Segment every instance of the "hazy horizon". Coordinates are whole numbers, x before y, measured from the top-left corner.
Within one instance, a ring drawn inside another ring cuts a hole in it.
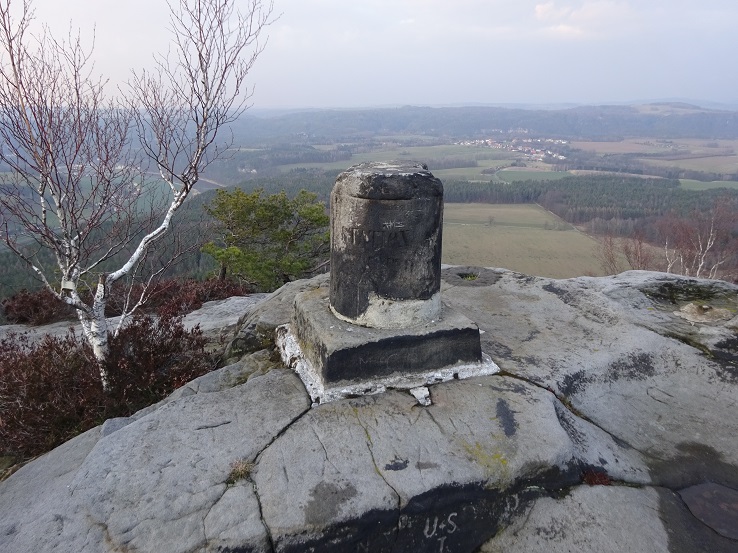
[[[406,107],[453,108],[460,107],[486,107],[512,109],[539,110],[556,110],[580,107],[627,106],[633,106],[653,104],[687,104],[705,109],[738,111],[738,102],[731,104],[706,100],[683,98],[650,98],[620,101],[540,103],[458,102],[430,104],[415,103],[333,106],[290,105],[270,107],[258,106],[252,106],[249,111],[268,112],[331,111],[329,110],[342,111],[386,109],[394,109]]]
[[[357,108],[408,105],[589,105],[635,103],[650,101],[684,101],[706,106],[738,107],[738,71],[730,64],[738,22],[738,4],[732,0],[651,0],[644,2],[621,0],[458,0],[452,3],[440,0],[275,0],[274,11],[282,16],[268,28],[269,42],[249,77],[249,85],[257,85],[251,101],[255,109]],[[90,45],[94,28],[96,69],[116,83],[125,81],[130,69],[150,66],[153,51],[165,52],[169,38],[166,2],[162,0],[129,0],[125,3],[82,0],[34,0],[38,23],[48,23],[56,36],[67,33],[70,22]]]

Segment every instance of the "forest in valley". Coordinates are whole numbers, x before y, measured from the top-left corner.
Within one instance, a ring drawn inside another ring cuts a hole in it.
[[[244,115],[232,125],[233,144],[229,154],[210,166],[175,222],[177,229],[148,261],[153,265],[176,251],[186,250],[164,274],[200,279],[217,274],[217,262],[200,248],[216,237],[213,221],[205,209],[219,190],[238,188],[248,191],[262,189],[266,195],[283,192],[294,198],[302,189],[313,192],[326,204],[337,175],[351,165],[370,160],[409,159],[423,162],[443,181],[446,203],[537,204],[603,242],[603,250],[618,250],[619,265],[611,263],[610,271],[634,268],[679,271],[694,275],[695,257],[717,270],[712,275],[731,280],[738,278],[738,113],[659,103],[653,106],[610,106],[547,110],[491,108],[406,108],[367,110],[314,111],[280,114]],[[40,286],[21,261],[7,250],[0,252],[0,297],[6,297],[23,288],[35,289]],[[624,255],[636,244],[672,251],[676,260],[670,265]],[[52,267],[55,261],[50,255],[46,262]]]

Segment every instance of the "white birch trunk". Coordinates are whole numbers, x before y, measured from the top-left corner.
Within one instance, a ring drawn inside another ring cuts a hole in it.
[[[87,310],[77,309],[77,314],[83,330],[84,335],[92,350],[97,363],[101,378],[102,388],[106,393],[110,391],[110,383],[106,365],[109,349],[108,339],[109,335],[108,323],[105,313],[107,296],[106,291],[106,282],[104,277],[101,277],[98,284],[91,309]]]

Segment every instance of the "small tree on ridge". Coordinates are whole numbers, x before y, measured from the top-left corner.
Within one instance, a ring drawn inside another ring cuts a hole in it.
[[[216,196],[206,208],[207,212],[216,219],[216,233],[220,235],[218,245],[212,242],[205,245],[203,251],[212,256],[221,264],[221,277],[228,271],[262,290],[271,291],[290,281],[303,277],[327,262],[330,249],[328,225],[330,220],[324,204],[317,200],[317,194],[301,190],[294,198],[288,198],[285,192],[265,196],[261,188],[248,193],[239,189],[231,191],[218,190]]]

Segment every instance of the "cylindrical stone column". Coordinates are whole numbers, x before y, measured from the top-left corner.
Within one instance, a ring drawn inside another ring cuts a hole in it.
[[[433,320],[441,313],[440,278],[442,235],[443,185],[423,164],[400,161],[363,163],[352,167],[338,176],[331,195],[331,257],[330,308],[338,318],[359,325],[378,328],[401,328],[420,324]]]

